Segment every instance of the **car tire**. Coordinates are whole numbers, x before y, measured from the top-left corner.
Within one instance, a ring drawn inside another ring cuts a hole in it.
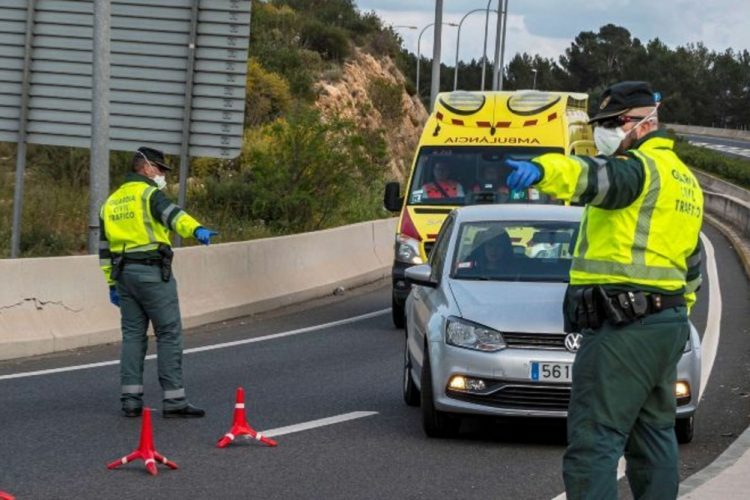
[[[392,319],[394,324],[396,328],[403,329],[405,326],[406,319],[405,314],[405,304],[397,300],[395,296],[392,294]]]
[[[439,411],[435,408],[432,381],[431,365],[427,348],[425,346],[423,357],[423,361],[421,373],[421,401],[423,430],[428,437],[439,438],[446,438],[455,437],[458,433],[460,427],[461,421],[460,417]]]
[[[694,415],[686,418],[680,418],[676,419],[675,426],[675,431],[678,443],[683,444],[689,443],[693,440],[694,432]]]
[[[417,387],[414,381],[411,373],[412,369],[412,363],[408,348],[408,332],[405,336],[404,356],[403,383],[403,397],[404,401],[408,406],[417,407],[420,405],[420,397],[421,399],[420,391]]]

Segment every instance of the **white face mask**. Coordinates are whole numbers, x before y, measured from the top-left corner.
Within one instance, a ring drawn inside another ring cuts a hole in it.
[[[594,141],[597,148],[600,153],[607,156],[612,155],[617,151],[620,145],[627,135],[621,127],[611,128],[605,128],[597,125],[594,130]]]
[[[167,186],[166,177],[163,175],[158,175],[150,179],[155,182],[159,190],[164,190]],[[144,159],[149,166],[153,168],[153,166],[150,162],[145,154],[138,150],[138,152]]]
[[[167,184],[166,179],[164,175],[157,175],[159,176],[155,176],[152,180],[156,183],[158,189],[160,190],[164,190],[167,186]]]
[[[599,126],[595,127],[594,132],[594,141],[597,148],[601,154],[609,156],[615,154],[619,148],[622,142],[629,134],[633,132],[642,124],[649,120],[657,113],[658,105],[653,110],[626,133],[621,127],[611,128],[606,128]]]

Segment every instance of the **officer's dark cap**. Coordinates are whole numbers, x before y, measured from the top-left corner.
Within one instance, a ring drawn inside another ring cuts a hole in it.
[[[641,81],[623,81],[615,84],[606,89],[603,93],[597,114],[588,122],[593,123],[621,115],[634,108],[648,107],[652,107],[656,105],[656,98],[651,88],[649,83]]]
[[[170,171],[173,169],[165,162],[165,158],[163,152],[156,149],[151,148],[147,147],[140,147],[137,151],[136,156],[143,158],[145,156],[148,161],[162,170]]]

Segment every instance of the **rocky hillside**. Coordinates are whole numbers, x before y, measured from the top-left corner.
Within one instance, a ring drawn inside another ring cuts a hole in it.
[[[380,130],[384,134],[389,150],[391,174],[395,178],[401,180],[408,174],[415,148],[428,115],[422,103],[414,96],[410,96],[405,89],[405,78],[392,59],[386,56],[377,58],[356,48],[353,55],[343,63],[342,72],[335,81],[327,80],[321,81],[316,84],[318,95],[316,106],[326,116],[335,116],[356,122],[369,130]]]

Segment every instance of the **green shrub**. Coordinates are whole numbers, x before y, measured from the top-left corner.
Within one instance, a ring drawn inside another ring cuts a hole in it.
[[[373,105],[385,120],[393,123],[402,119],[404,112],[402,99],[403,97],[403,86],[397,83],[393,83],[386,79],[382,78],[372,78],[368,85],[368,94]]]
[[[347,32],[344,29],[334,26],[327,25],[320,21],[313,18],[305,21],[301,27],[300,36],[300,44],[305,48],[319,53],[324,60],[332,60],[340,62],[350,56],[352,52]]]
[[[750,190],[750,161],[738,158],[730,157],[721,154],[715,151],[691,145],[685,141],[677,141],[675,149],[680,158],[688,165],[712,174],[745,188]]]
[[[264,128],[262,139],[251,145],[243,155],[243,169],[249,169],[251,191],[247,195],[246,202],[252,206],[253,218],[264,221],[267,226],[281,233],[316,230],[341,222],[351,222],[346,213],[358,205],[363,211],[362,203],[373,184],[382,178],[386,163],[386,148],[382,137],[373,137],[357,130],[354,124],[335,119],[324,122],[317,111],[299,108],[287,118]]]
[[[248,63],[245,115],[245,127],[252,127],[271,122],[289,110],[292,100],[289,85],[285,79],[279,75],[265,70],[256,59],[251,58]]]

